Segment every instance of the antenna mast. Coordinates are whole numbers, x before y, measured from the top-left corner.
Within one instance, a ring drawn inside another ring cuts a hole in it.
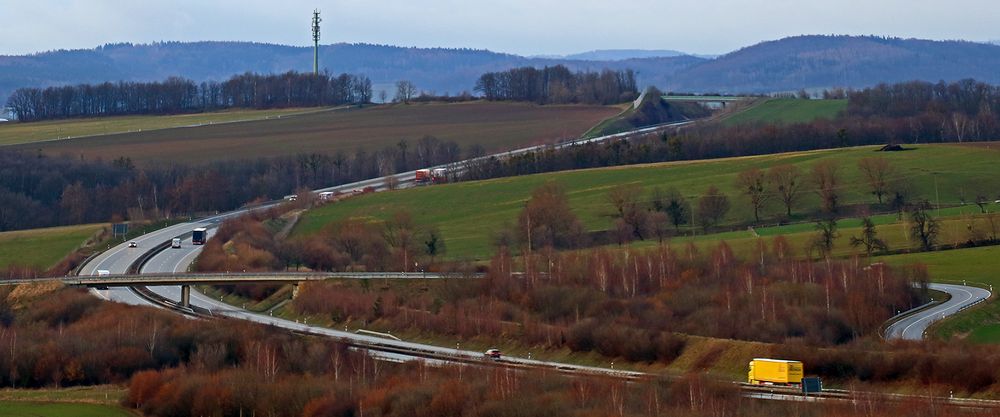
[[[318,74],[318,51],[320,36],[320,22],[322,21],[320,17],[320,11],[316,8],[313,13],[312,24],[312,32],[314,44],[314,74]]]

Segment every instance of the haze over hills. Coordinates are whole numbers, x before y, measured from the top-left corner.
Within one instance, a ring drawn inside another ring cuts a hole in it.
[[[635,51],[597,51],[560,58],[534,58],[474,49],[417,48],[364,44],[334,44],[321,47],[321,65],[333,73],[347,72],[367,75],[374,81],[377,90],[386,89],[392,95],[392,82],[403,79],[412,80],[421,90],[455,94],[473,89],[476,80],[482,73],[522,66],[565,65],[575,70],[630,69],[637,71],[640,84],[657,86],[669,91],[769,93],[803,88],[862,87],[884,82],[919,80],[935,81],[971,78],[1000,84],[1000,46],[982,43],[846,36],[798,36],[750,46],[714,59],[685,56],[620,58],[639,54]],[[160,80],[170,76],[182,76],[196,81],[225,79],[232,75],[249,71],[264,73],[311,70],[311,48],[244,42],[166,42],[146,45],[112,44],[89,50],[55,51],[23,56],[0,56],[0,98],[7,97],[15,88],[124,80],[143,81]],[[676,51],[646,51],[656,55]]]
[[[990,83],[1000,83],[1000,46],[962,41],[936,41],[912,39],[842,36],[800,36],[757,44],[687,68],[679,72],[669,87],[694,91],[749,92],[787,91],[801,88],[846,87],[862,87],[884,82],[888,83],[914,80],[937,81],[942,80],[949,81],[971,78]]]
[[[689,55],[701,58],[711,59],[717,57],[713,55],[691,54],[674,50],[656,50],[634,49],[608,49],[606,50],[596,50],[580,53],[558,56],[549,56],[549,58],[574,60],[605,61],[614,61],[632,59],[673,57]]]

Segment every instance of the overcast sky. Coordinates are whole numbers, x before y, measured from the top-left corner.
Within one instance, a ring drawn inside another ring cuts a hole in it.
[[[575,53],[597,49],[674,49],[692,53],[719,54],[762,41],[800,34],[870,34],[933,39],[1000,40],[1000,7],[995,0],[633,0],[311,0],[0,0],[0,54],[21,54],[54,49],[90,48],[109,42],[147,43],[157,41],[236,40],[299,45],[311,44],[309,24],[312,9],[322,9],[322,43],[358,42],[427,47],[465,47],[526,55]]]

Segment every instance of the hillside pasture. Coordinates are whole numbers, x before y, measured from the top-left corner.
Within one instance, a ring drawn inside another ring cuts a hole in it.
[[[0,232],[0,269],[15,265],[46,269],[51,267],[106,226],[102,224],[91,224],[16,231]]]
[[[985,287],[1000,291],[1000,245],[956,250],[907,254],[880,257],[876,259],[894,266],[917,264],[925,265],[933,281],[952,283],[961,283]],[[942,339],[961,338],[977,343],[1000,343],[1000,304],[995,295],[990,301],[946,320],[931,327],[928,332],[934,337]]]
[[[791,99],[770,99],[761,103],[750,106],[743,111],[726,118],[723,123],[727,125],[732,125],[762,123],[807,123],[820,118],[832,119],[847,108],[847,100],[813,100]]]
[[[409,209],[418,225],[440,228],[449,249],[449,257],[483,259],[492,252],[492,239],[500,229],[516,222],[517,216],[534,189],[548,181],[554,181],[565,187],[572,208],[589,231],[606,230],[612,226],[612,207],[607,197],[608,191],[618,185],[635,184],[643,188],[643,198],[648,199],[654,187],[678,189],[692,203],[711,185],[715,185],[730,198],[732,208],[722,222],[730,227],[752,223],[752,211],[746,198],[736,190],[735,179],[738,173],[751,168],[766,169],[781,164],[793,164],[802,169],[804,181],[815,162],[831,160],[840,166],[842,205],[874,203],[874,199],[856,165],[861,158],[879,156],[887,158],[897,171],[897,178],[907,178],[912,185],[913,195],[946,206],[956,206],[977,187],[1000,190],[1000,165],[996,164],[999,151],[977,147],[946,145],[927,145],[905,152],[878,153],[871,147],[818,151],[703,161],[668,163],[572,171],[433,186],[367,195],[328,205],[308,212],[292,234],[299,236],[310,235],[333,221],[354,217],[376,221],[387,219],[396,210]],[[821,203],[811,184],[807,185],[793,213],[800,224],[783,227],[782,234],[811,232],[813,227],[803,212],[814,213]],[[783,213],[783,207],[773,198],[762,211],[762,223],[774,225]],[[969,205],[940,213],[946,215],[978,212],[978,207]],[[731,237],[751,238],[751,233],[742,231]],[[764,229],[756,233],[771,236],[777,232]],[[702,232],[683,228],[682,234]],[[887,224],[892,216],[888,215],[880,221]],[[856,221],[842,227],[857,227]],[[901,234],[902,225],[895,228]]]
[[[620,111],[617,107],[572,105],[564,106],[542,106],[522,103],[466,102],[450,104],[441,103],[377,106],[308,113],[296,116],[244,122],[136,132],[16,145],[11,148],[56,155],[68,154],[90,159],[128,157],[138,164],[169,163],[202,164],[222,160],[253,159],[261,157],[316,153],[332,154],[339,152],[350,154],[362,149],[370,152],[396,144],[403,139],[409,139],[411,148],[416,140],[428,135],[447,141],[456,141],[464,150],[473,145],[481,145],[489,152],[576,138],[596,124]]]

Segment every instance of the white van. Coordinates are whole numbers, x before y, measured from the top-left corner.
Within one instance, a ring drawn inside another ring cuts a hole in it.
[[[110,271],[108,270],[96,270],[97,276],[108,276],[110,275]]]
[[[171,247],[174,248],[181,248],[181,239],[179,238],[173,238],[171,242]]]

